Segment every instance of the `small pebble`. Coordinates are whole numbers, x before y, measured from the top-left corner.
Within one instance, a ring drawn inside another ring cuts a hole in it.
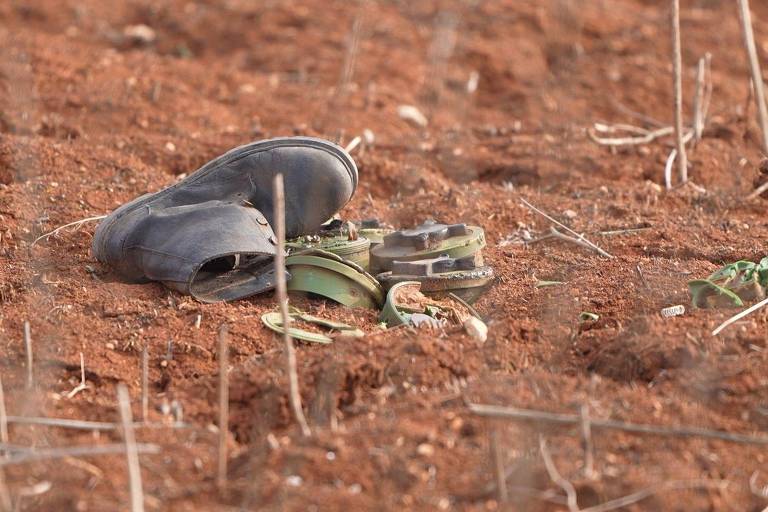
[[[466,332],[473,338],[483,343],[487,340],[488,328],[486,324],[474,316],[469,318],[465,321],[463,325]]]
[[[417,450],[418,454],[426,457],[430,457],[434,454],[434,450],[435,452],[434,446],[428,443],[423,443],[418,445]]]
[[[291,475],[286,478],[286,484],[292,487],[298,487],[302,485],[303,481],[303,480],[300,476],[296,475]]]

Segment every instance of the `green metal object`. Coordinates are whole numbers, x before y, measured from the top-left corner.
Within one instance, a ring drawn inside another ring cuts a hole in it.
[[[385,323],[389,328],[412,323],[412,315],[426,315],[436,318],[443,316],[445,312],[441,306],[427,301],[422,304],[408,304],[402,301],[402,294],[410,292],[420,292],[422,284],[416,281],[405,281],[394,284],[388,292],[386,301],[379,316],[379,320]],[[452,309],[464,311],[465,315],[480,318],[479,314],[468,304],[456,295],[449,293],[443,300],[449,300],[454,303]]]
[[[367,219],[355,223],[358,227],[358,232],[359,236],[364,237],[370,240],[372,248],[383,243],[384,237],[396,231],[390,226],[383,224],[377,219]]]
[[[353,326],[340,322],[336,322],[311,315],[294,310],[290,314],[291,320],[299,320],[317,325],[333,330],[341,331],[348,335],[358,337],[364,336],[364,332]],[[323,334],[313,332],[293,327],[288,330],[291,337],[308,342],[324,344],[329,344],[333,342],[332,338]],[[271,312],[264,314],[261,318],[263,323],[269,328],[276,332],[283,334],[286,330],[283,328],[282,315],[278,312]]]
[[[480,253],[465,258],[457,259],[444,256],[436,258],[406,262],[396,261],[392,264],[392,271],[379,274],[377,278],[386,291],[397,283],[405,281],[416,281],[421,283],[421,292],[431,297],[445,297],[448,293],[452,293],[460,297],[467,302],[472,303],[487,289],[494,277],[493,269],[488,266],[475,266]]]
[[[411,310],[399,304],[397,299],[400,292],[408,288],[412,288],[416,290],[420,289],[421,283],[410,281],[405,281],[396,284],[389,289],[386,301],[379,315],[379,320],[384,323],[390,328],[402,325],[406,325],[409,323],[411,314],[418,312],[418,310]]]
[[[379,283],[359,265],[343,259],[337,255],[329,252],[317,249],[312,249],[286,257],[286,267],[292,276],[286,285],[289,292],[301,292],[312,293],[323,296],[350,307],[362,307],[372,309],[379,309],[384,301],[384,293]]]
[[[319,235],[310,235],[291,240],[286,243],[289,250],[300,251],[308,249],[318,249],[332,253],[357,264],[364,268],[368,268],[369,262],[369,251],[371,244],[370,240],[364,237],[359,237],[355,240],[349,240],[348,235],[335,235],[331,236]]]
[[[482,265],[482,257],[479,252],[486,244],[483,228],[461,224],[447,225],[429,221],[415,228],[397,231],[384,236],[383,243],[371,249],[370,267],[373,272],[379,273],[393,270],[394,261],[405,262],[438,258],[442,256],[447,256],[454,259],[458,259],[475,256],[477,265]]]

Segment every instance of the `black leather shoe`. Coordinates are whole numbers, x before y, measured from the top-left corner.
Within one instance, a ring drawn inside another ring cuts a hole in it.
[[[351,199],[357,185],[357,170],[353,160],[342,148],[328,141],[306,137],[288,137],[256,142],[236,148],[213,160],[177,184],[153,194],[144,195],[118,208],[100,223],[94,235],[92,250],[98,260],[112,267],[124,278],[133,282],[160,281],[168,286],[207,302],[236,299],[273,288],[274,280],[271,265],[275,250],[275,240],[271,227],[273,211],[272,181],[277,172],[284,175],[286,211],[286,237],[290,238],[313,232]]]

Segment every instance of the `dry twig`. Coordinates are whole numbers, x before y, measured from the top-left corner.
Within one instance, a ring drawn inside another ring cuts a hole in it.
[[[637,492],[590,507],[581,510],[580,512],[607,512],[629,506],[662,491],[701,488],[713,488],[720,489],[727,485],[727,481],[721,480],[693,479],[695,480],[673,480],[650,486]]]
[[[548,220],[553,223],[569,232],[589,246],[591,249],[595,250],[602,255],[609,258],[613,258],[613,256],[605,251],[595,244],[585,238],[583,235],[576,232],[534,206],[523,198],[520,198],[522,203],[531,210],[541,215]]]
[[[133,427],[132,414],[128,390],[124,383],[119,383],[117,387],[117,396],[125,445],[125,450],[128,468],[131,503],[131,512],[144,512],[144,502],[140,467],[136,442]]]
[[[694,134],[693,141],[698,142],[701,140],[706,120],[707,112],[711,98],[712,85],[709,73],[709,67],[711,60],[711,54],[707,53],[698,61],[696,86],[694,99],[693,130]]]
[[[768,181],[765,182],[758,187],[746,197],[747,201],[756,199],[758,197],[768,190]]]
[[[283,174],[277,174],[274,179],[273,187],[275,228],[278,241],[278,245],[275,260],[276,287],[282,318],[284,343],[289,381],[289,399],[296,420],[299,425],[304,436],[309,436],[311,433],[302,409],[297,370],[295,349],[290,333],[290,319],[286,286],[285,269],[285,212]]]
[[[99,215],[101,216],[96,216],[78,220],[58,227],[55,229],[38,237],[32,242],[31,246],[33,246],[42,239],[47,238],[56,234],[62,230],[66,228],[74,226],[77,230],[84,224],[90,222],[101,220],[107,217],[107,215]]]
[[[6,444],[9,442],[8,427],[8,418],[5,404],[4,391],[1,375],[0,377],[0,443]]]
[[[596,479],[597,474],[594,468],[594,445],[592,437],[589,409],[588,405],[582,404],[580,408],[581,429],[584,454],[585,459],[583,472],[586,478],[591,479]]]
[[[671,23],[673,46],[673,80],[675,104],[675,125],[674,123],[679,174],[681,183],[687,182],[687,157],[683,135],[682,76],[680,25],[680,4],[679,0],[672,0],[672,10]]]
[[[557,469],[546,446],[546,442],[543,436],[539,436],[539,447],[548,474],[551,480],[565,491],[567,498],[567,505],[570,512],[581,512],[577,503],[577,495],[573,484],[562,476]]]
[[[674,128],[669,126],[662,127],[654,130],[648,130],[628,125],[619,125],[609,126],[596,123],[595,130],[607,133],[614,133],[617,131],[625,131],[639,134],[638,136],[630,137],[625,137],[605,138],[597,136],[592,129],[588,129],[587,133],[591,140],[599,144],[609,146],[641,145],[650,143],[658,138],[670,135],[674,133]]]
[[[666,163],[664,171],[665,186],[667,190],[672,190],[672,171],[673,165],[677,156],[677,149],[672,149]]]
[[[497,488],[499,495],[499,501],[505,504],[508,500],[508,492],[506,480],[506,474],[504,464],[504,460],[501,448],[499,442],[499,435],[497,427],[495,425],[491,425],[490,436],[490,445],[492,458],[493,460],[497,483]]]
[[[33,359],[33,354],[31,332],[29,321],[24,321],[24,338],[27,362],[27,379],[26,383],[27,389],[32,389],[34,386]]]
[[[3,512],[13,512],[13,504],[11,496],[8,488],[6,482],[4,469],[0,468],[0,510]]]
[[[629,423],[620,421],[590,418],[591,429],[610,429],[636,433],[667,436],[698,437],[745,444],[768,444],[768,435],[760,437],[694,427],[670,427],[642,424]],[[548,423],[577,425],[581,423],[580,415],[555,413],[528,409],[491,405],[470,403],[468,406],[470,411],[481,416],[522,420]]]
[[[33,450],[25,452],[10,458],[0,459],[0,468],[7,466],[16,465],[69,457],[78,457],[102,455],[119,454],[126,452],[126,445],[123,443],[111,443],[113,444],[95,445],[97,446],[90,445],[67,447]],[[133,445],[137,453],[142,453],[155,454],[160,452],[160,446],[153,444],[147,444],[139,443]]]
[[[149,405],[148,376],[148,361],[149,359],[147,346],[145,345],[142,351],[141,368],[141,400],[142,422],[147,422],[148,418]]]
[[[612,256],[598,247],[585,242],[584,239],[581,239],[568,236],[558,231],[555,227],[550,227],[550,231],[551,235],[555,238],[575,244],[580,246],[589,250],[593,250],[597,252],[601,255],[608,258],[612,257]]]
[[[73,398],[76,394],[83,390],[87,389],[85,374],[84,363],[84,357],[82,352],[80,352],[80,357],[81,379],[79,384],[69,392],[66,396],[69,399]]]
[[[229,396],[228,363],[228,333],[226,324],[222,324],[219,329],[218,336],[218,352],[217,356],[219,361],[219,412],[218,425],[219,429],[218,438],[218,463],[217,484],[220,490],[225,489],[227,482],[227,436],[228,432]]]
[[[712,331],[712,335],[714,336],[718,335],[721,331],[730,325],[745,317],[768,304],[768,297],[737,314],[728,319],[719,326],[714,330]]]
[[[750,9],[748,0],[739,0],[739,9],[745,48],[747,52],[752,77],[756,103],[757,103],[759,121],[763,137],[763,151],[768,154],[768,106],[766,106],[764,84],[755,42]]]

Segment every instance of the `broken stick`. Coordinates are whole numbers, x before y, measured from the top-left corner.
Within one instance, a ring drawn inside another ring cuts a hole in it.
[[[226,324],[222,324],[219,329],[218,336],[219,384],[219,414],[218,425],[219,429],[218,444],[218,464],[217,485],[221,491],[226,487],[227,479],[227,437],[228,429],[229,399],[228,364],[228,330]]]
[[[673,46],[673,77],[675,113],[674,118],[674,122],[677,153],[677,159],[680,178],[681,183],[687,183],[687,156],[683,137],[682,76],[680,24],[680,4],[679,0],[672,0],[672,11],[671,22]]]
[[[694,427],[671,427],[643,424],[628,423],[619,421],[590,418],[591,429],[612,429],[635,433],[668,436],[693,437],[699,437],[745,444],[768,444],[768,436],[753,436]],[[480,416],[513,419],[547,423],[577,425],[582,421],[579,415],[556,413],[511,407],[471,403],[467,405],[470,411]]]
[[[275,228],[278,244],[275,259],[276,289],[282,317],[284,345],[286,354],[287,369],[289,380],[289,399],[296,420],[299,425],[304,436],[312,435],[303,412],[299,387],[295,349],[290,333],[290,317],[289,313],[285,273],[285,208],[283,174],[277,174],[274,179],[273,186]]]
[[[581,234],[578,233],[573,230],[542,211],[524,199],[520,198],[521,202],[527,207],[533,211],[541,215],[551,222],[564,229],[586,244],[592,249],[604,256],[609,258],[613,258],[613,256],[605,251],[595,244],[588,240]]]
[[[31,389],[34,385],[33,362],[33,358],[31,332],[29,321],[24,321],[24,338],[27,362],[27,378],[26,385],[27,389]]]
[[[757,106],[758,116],[763,138],[763,151],[768,154],[768,108],[765,101],[764,83],[762,79],[762,74],[756,48],[749,4],[749,0],[739,0],[739,9],[745,48],[748,56]]]
[[[120,415],[125,446],[125,451],[128,468],[131,505],[131,512],[144,512],[144,504],[141,475],[138,454],[137,445],[133,428],[132,414],[128,389],[124,383],[117,384],[117,396]]]

